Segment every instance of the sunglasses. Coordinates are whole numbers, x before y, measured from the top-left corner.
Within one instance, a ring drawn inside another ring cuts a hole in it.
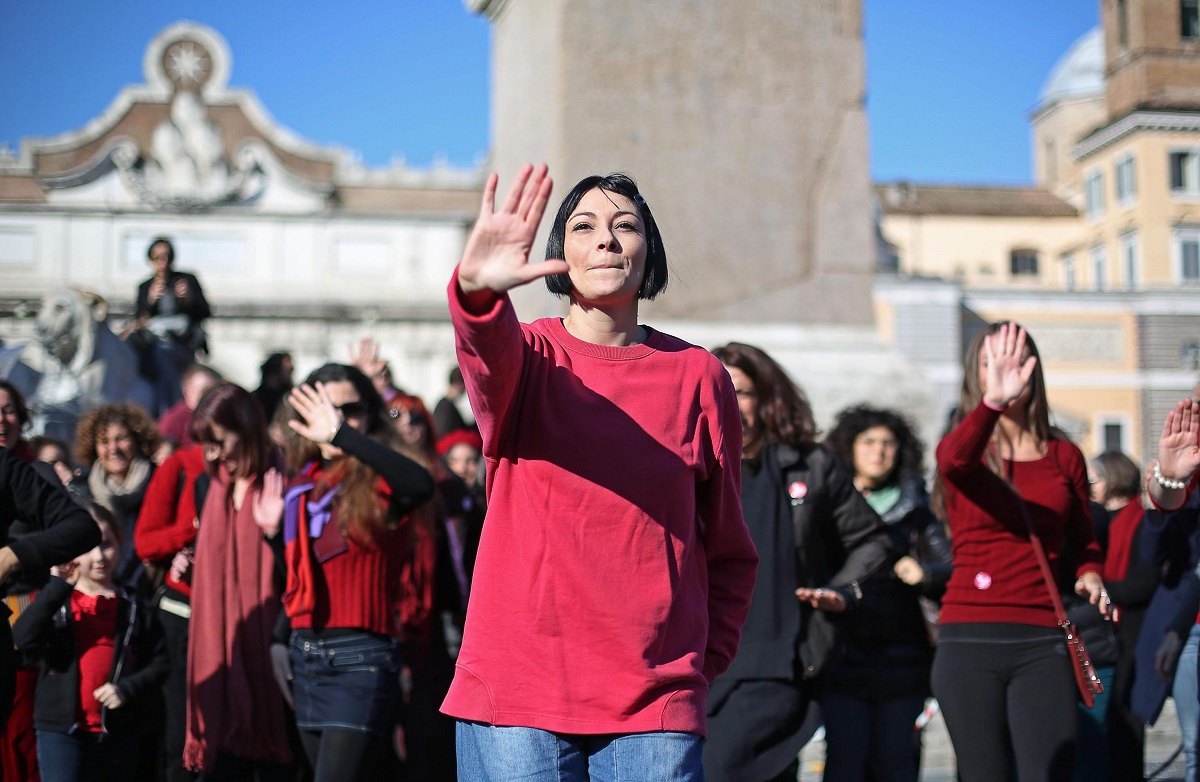
[[[367,405],[361,401],[352,401],[344,404],[335,406],[335,408],[342,413],[343,417],[348,418],[363,418],[367,416],[368,412]]]

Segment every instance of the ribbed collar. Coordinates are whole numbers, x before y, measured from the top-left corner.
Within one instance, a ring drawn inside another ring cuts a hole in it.
[[[641,359],[654,353],[661,347],[663,337],[661,333],[643,324],[639,324],[646,330],[647,338],[644,342],[630,346],[609,346],[594,344],[581,340],[570,334],[560,318],[544,318],[550,335],[567,349],[576,353],[604,360],[620,361]]]

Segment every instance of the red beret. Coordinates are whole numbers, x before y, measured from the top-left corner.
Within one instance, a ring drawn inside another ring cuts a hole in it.
[[[436,447],[439,454],[445,456],[455,445],[462,444],[468,445],[479,451],[482,451],[482,440],[480,435],[473,430],[467,429],[458,429],[443,436],[437,443]]]

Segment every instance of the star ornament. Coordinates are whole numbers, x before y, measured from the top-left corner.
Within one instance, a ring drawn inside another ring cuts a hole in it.
[[[208,71],[208,58],[204,49],[191,42],[186,41],[175,44],[168,49],[166,67],[172,78],[182,83],[199,84]]]

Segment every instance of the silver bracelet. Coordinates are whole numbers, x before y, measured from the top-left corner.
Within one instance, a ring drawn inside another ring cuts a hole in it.
[[[1181,490],[1186,489],[1188,483],[1187,480],[1172,480],[1162,475],[1159,462],[1155,462],[1153,472],[1153,476],[1160,486],[1166,489],[1177,490]]]
[[[329,440],[330,445],[340,430],[344,422],[344,418],[339,417],[336,423],[331,430]]]

